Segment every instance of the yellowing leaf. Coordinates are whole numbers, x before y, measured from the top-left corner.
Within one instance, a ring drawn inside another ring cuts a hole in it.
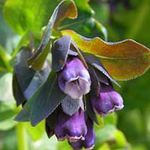
[[[106,69],[114,79],[119,80],[127,80],[135,78],[143,74],[150,66],[150,49],[141,44],[140,44],[133,40],[129,39],[122,41],[114,43],[108,42],[103,41],[103,40],[97,37],[92,39],[86,38],[82,36],[71,30],[63,30],[62,33],[63,35],[67,35],[71,36],[73,41],[77,44],[80,49],[84,52],[90,53],[95,55],[100,58],[101,63],[103,64]]]

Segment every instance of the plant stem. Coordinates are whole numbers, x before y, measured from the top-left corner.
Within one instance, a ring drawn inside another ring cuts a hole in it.
[[[17,143],[18,147],[18,150],[28,150],[27,136],[25,130],[24,125],[23,127],[23,123],[18,123],[16,127],[17,140],[18,144]]]

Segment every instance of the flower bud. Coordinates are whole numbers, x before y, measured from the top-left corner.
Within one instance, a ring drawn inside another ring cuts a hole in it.
[[[75,99],[80,99],[80,97],[86,94],[90,91],[91,82],[89,73],[88,71],[83,64],[79,58],[75,57],[68,59],[63,70],[59,73],[58,78],[58,83],[61,90],[72,98]]]
[[[124,107],[123,102],[123,100],[119,93],[114,90],[110,85],[108,86],[102,84],[101,87],[101,89],[98,97],[93,97],[91,100],[91,102],[92,106],[97,113],[100,114],[104,115],[114,111],[122,109]]]
[[[58,114],[58,116],[55,129],[54,131],[57,138],[60,140],[68,139],[70,141],[76,141],[80,139],[83,139],[87,132],[87,128],[84,115],[84,111],[81,109],[79,109],[78,112],[77,112],[71,116],[70,116],[66,114],[62,111]]]

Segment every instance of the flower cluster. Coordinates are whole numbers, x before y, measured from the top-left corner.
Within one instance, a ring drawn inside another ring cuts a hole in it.
[[[110,42],[104,42],[101,38],[97,37],[91,39],[84,37],[72,30],[57,30],[60,22],[67,18],[74,19],[77,17],[77,9],[73,1],[64,0],[56,7],[44,31],[42,39],[37,48],[34,47],[33,41],[32,37],[30,44],[20,48],[19,52],[16,57],[16,64],[14,65],[13,80],[13,94],[15,98],[17,106],[22,105],[22,109],[15,118],[16,121],[30,121],[32,126],[36,125],[42,120],[46,119],[45,125],[47,134],[50,138],[54,134],[58,140],[67,140],[74,150],[79,150],[83,148],[88,149],[93,149],[95,141],[94,123],[98,123],[97,118],[98,115],[103,116],[123,108],[123,100],[119,93],[114,90],[113,83],[119,85],[111,76],[112,76],[117,80],[123,81],[135,78],[143,74],[150,66],[150,49],[133,40],[129,39],[114,43]],[[55,36],[62,36],[53,43],[53,38],[58,38]],[[49,52],[48,44],[52,42],[52,47]],[[106,34],[104,29],[104,35]]]
[[[83,54],[84,58],[80,57],[78,53],[70,48],[67,56],[63,66],[57,73],[57,80],[59,88],[65,93],[65,97],[57,108],[46,120],[46,130],[49,137],[55,134],[58,140],[63,140],[67,139],[70,145],[76,150],[84,148],[88,149],[92,149],[94,146],[95,138],[95,134],[93,128],[94,120],[89,114],[89,108],[93,114],[106,115],[110,113],[123,108],[123,102],[122,98],[119,93],[114,90],[112,84],[113,79],[109,75],[103,67],[100,62],[96,60],[97,64],[93,66],[95,57],[87,54]],[[65,44],[60,41],[65,39],[63,37],[54,43],[54,47],[56,52],[58,47],[65,47],[56,45],[60,43],[63,45]],[[70,46],[71,48],[73,44],[71,42]],[[92,65],[91,62],[89,62],[93,59]]]

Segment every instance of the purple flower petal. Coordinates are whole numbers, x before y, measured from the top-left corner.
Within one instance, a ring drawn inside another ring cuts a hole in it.
[[[93,105],[94,110],[100,114],[104,114],[104,115],[111,112],[122,109],[124,107],[123,102],[123,100],[119,93],[114,90],[111,86],[107,86],[102,84],[101,90],[99,96],[100,97],[95,97],[91,99],[92,107]]]
[[[80,110],[74,114],[75,115],[70,116],[66,114],[62,111],[60,112],[58,116],[56,125],[55,130],[55,134],[59,140],[62,140],[67,139],[71,141],[76,141],[83,138],[86,134],[87,133],[87,129],[85,121],[84,112],[82,109],[78,109]]]
[[[84,143],[84,147],[89,150],[92,149],[93,149],[95,142],[95,135],[93,127],[93,123],[89,118],[87,121],[87,133],[85,137]]]
[[[75,142],[70,142],[70,144],[73,148],[75,150],[81,150],[83,146],[86,150],[87,148],[89,150],[93,149],[95,141],[95,134],[93,128],[93,122],[89,119],[88,118],[86,123],[87,125],[87,133],[84,140],[81,140],[81,139]]]
[[[90,90],[91,83],[90,76],[88,71],[85,67],[81,61],[81,60],[76,57],[73,58],[68,60],[64,68],[60,73],[58,77],[58,81],[60,89],[65,93],[74,99],[78,99],[85,94],[87,94]]]

